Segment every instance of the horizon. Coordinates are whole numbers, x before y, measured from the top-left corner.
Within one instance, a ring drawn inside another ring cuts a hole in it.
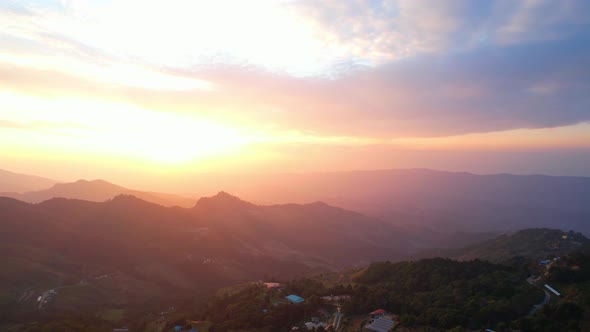
[[[0,163],[4,169],[68,181],[80,178],[101,178],[130,187],[155,186],[154,178],[170,181],[206,174],[233,174],[349,171],[353,170],[422,168],[456,172],[590,176],[590,100],[586,97],[590,87],[590,62],[588,3],[584,1],[550,2],[460,2],[432,4],[403,1],[308,2],[304,1],[202,2],[178,1],[163,3],[37,0],[0,2],[0,45],[4,46],[0,61]]]
[[[254,173],[209,173],[193,174],[190,179],[201,184],[205,184],[206,189],[201,188],[194,191],[182,191],[174,190],[172,186],[167,190],[160,190],[168,187],[161,185],[166,181],[163,177],[160,183],[156,182],[149,186],[136,186],[118,182],[105,178],[77,178],[65,180],[46,177],[36,174],[27,174],[12,170],[0,169],[0,172],[4,171],[12,174],[37,177],[53,181],[57,184],[69,184],[83,182],[91,183],[94,182],[104,182],[113,185],[122,187],[126,189],[158,193],[167,193],[190,197],[194,196],[198,199],[204,197],[209,197],[223,192],[233,195],[237,195],[230,189],[203,181],[204,177],[215,175],[216,176],[235,178],[245,178],[253,176],[306,176],[336,174],[344,174],[380,172],[397,172],[418,171],[436,173],[458,174],[478,176],[514,176],[537,177],[549,177],[590,178],[590,176],[580,176],[540,174],[496,173],[479,173],[464,171],[455,171],[439,170],[427,168],[386,168],[382,169],[357,169],[341,171],[290,172],[286,173],[270,173],[266,172]],[[33,192],[39,190],[26,190],[19,193]],[[53,186],[38,189],[41,191],[52,188]],[[178,181],[185,181],[188,179],[181,179]],[[237,197],[242,198],[239,194]]]
[[[590,0],[85,0],[0,0],[0,332],[102,332],[447,331],[590,331]]]

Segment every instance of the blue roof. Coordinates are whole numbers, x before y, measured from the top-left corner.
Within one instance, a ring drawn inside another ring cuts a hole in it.
[[[175,331],[181,331],[183,327],[181,326],[176,326],[174,327]]]
[[[285,298],[294,303],[299,303],[304,302],[304,299],[302,297],[295,295],[291,294],[293,295],[289,295]]]

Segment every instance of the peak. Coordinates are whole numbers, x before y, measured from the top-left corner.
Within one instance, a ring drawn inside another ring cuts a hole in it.
[[[212,196],[212,198],[221,199],[234,199],[241,200],[236,196],[232,195],[224,191],[221,191],[216,194],[217,195]]]
[[[126,189],[122,187],[101,179],[89,180],[84,179],[80,179],[74,182],[60,183],[56,184],[52,187],[61,189],[66,188],[82,188],[91,190],[92,189],[97,189],[99,188],[103,190],[114,189]]]
[[[133,195],[127,194],[119,194],[108,201],[106,201],[112,204],[121,206],[138,206],[157,205],[159,204],[157,204],[146,201]]]
[[[228,193],[224,191],[219,191],[216,195],[209,197],[203,197],[198,200],[195,207],[218,207],[222,208],[245,207],[250,207],[254,205],[245,201],[244,201],[239,198]]]

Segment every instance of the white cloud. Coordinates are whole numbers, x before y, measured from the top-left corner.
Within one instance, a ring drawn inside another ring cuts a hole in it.
[[[102,1],[62,1],[61,6],[43,6],[25,2],[20,7],[12,2],[0,7],[0,28],[4,35],[36,42],[43,51],[36,54],[44,56],[54,54],[91,61],[104,58],[165,67],[188,68],[222,64],[251,65],[296,76],[330,75],[356,64],[373,66],[426,53],[448,53],[494,43],[505,45],[537,40],[562,38],[576,31],[576,25],[588,24],[587,1],[566,0],[557,2],[536,0],[519,1],[505,0],[491,2],[462,0],[444,1],[378,0],[273,1],[269,0],[235,1],[228,0],[212,1],[177,0],[162,2],[134,0]]]

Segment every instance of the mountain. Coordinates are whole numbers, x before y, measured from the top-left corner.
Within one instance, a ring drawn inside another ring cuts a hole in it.
[[[192,208],[166,207],[128,195],[120,195],[101,203],[76,199],[54,198],[33,204],[10,198],[0,198],[0,263],[4,267],[0,272],[0,309],[8,315],[2,320],[17,320],[20,316],[33,320],[47,313],[90,312],[112,308],[146,308],[146,302],[157,308],[163,303],[190,303],[225,285],[274,277],[286,278],[365,265],[375,260],[398,260],[417,250],[410,234],[378,219],[318,202],[308,204],[256,205],[223,192],[214,196],[200,199]],[[34,299],[57,286],[60,292],[44,310],[39,311]]]
[[[146,201],[166,206],[181,206],[188,207],[194,205],[194,200],[191,198],[183,197],[178,195],[148,192],[134,190],[113,184],[103,180],[95,180],[91,181],[83,180],[79,180],[72,183],[58,183],[47,189],[36,191],[31,191],[20,194],[18,193],[0,193],[0,196],[11,197],[20,200],[32,203],[37,203],[57,197],[77,199],[97,202],[101,202],[112,198],[119,195],[133,195]]]
[[[376,259],[398,259],[415,249],[403,230],[387,224],[378,219],[318,202],[307,204],[290,204],[263,206],[248,203],[226,193],[222,192],[213,197],[200,199],[192,210],[200,220],[208,220],[211,227],[216,227],[227,233],[229,242],[244,243],[242,250],[251,254],[269,256],[280,259],[292,259],[303,261],[312,266],[335,267],[350,266],[355,264],[362,265]]]
[[[526,282],[527,274],[525,270],[482,261],[459,262],[447,259],[438,258],[409,262],[381,262],[372,264],[351,276],[341,271],[334,280],[327,281],[324,276],[289,281],[285,282],[283,290],[267,289],[263,285],[249,284],[220,294],[210,300],[200,319],[211,321],[214,331],[286,331],[295,326],[305,330],[304,322],[309,320],[310,312],[328,324],[334,322],[346,331],[362,331],[377,316],[382,323],[374,324],[385,330],[391,330],[383,320],[394,320],[398,326],[395,330],[412,331],[477,331],[496,327],[502,331],[501,324],[525,317],[535,305],[543,300],[543,292]],[[280,300],[286,294],[295,294],[304,298],[305,302],[292,305]],[[322,299],[335,297],[344,298],[337,305]],[[232,308],[232,315],[227,315],[227,308]]]
[[[391,222],[317,201],[312,203],[261,205],[249,202],[225,192],[202,198],[188,208],[163,206],[131,195],[120,195],[101,201],[61,198],[52,198],[36,204],[0,196],[0,292],[0,321],[16,323],[85,314],[94,318],[117,309],[130,321],[132,313],[161,311],[172,306],[194,307],[220,287],[259,280],[286,279],[367,266],[376,261],[398,261],[424,253],[424,249],[443,248],[433,253],[463,260],[474,258],[499,261],[516,256],[527,256],[533,259],[553,257],[586,246],[588,239],[578,233],[544,229],[535,229],[501,235],[441,232],[410,225],[398,226]],[[469,275],[460,287],[466,291],[480,286],[489,290],[508,286],[516,293],[527,293],[524,272],[485,263],[456,264],[445,260],[434,260],[435,267],[423,267],[442,275],[454,269],[468,273],[481,268],[485,276],[481,278]],[[370,303],[355,303],[357,312],[379,303],[380,288],[363,279],[356,279],[370,290]],[[106,188],[96,194],[110,193],[113,185],[103,181],[78,181],[73,188]],[[496,300],[507,305],[518,305],[519,312],[527,308],[508,294]],[[406,284],[427,272],[411,267],[407,278],[401,280]],[[55,185],[53,194],[77,192],[67,185]],[[429,288],[425,296],[445,297],[442,293]],[[475,302],[484,303],[489,296],[478,294]],[[378,284],[386,288],[397,283],[389,280]],[[434,285],[439,279],[430,276],[427,282]],[[40,296],[44,299],[41,304],[34,301]],[[428,322],[428,315],[418,319]],[[387,290],[399,294],[398,288]],[[415,296],[407,293],[406,297],[411,300]],[[395,269],[406,267],[395,264]],[[362,287],[353,292],[363,292]]]
[[[290,174],[267,174],[216,178],[214,184],[208,184],[206,178],[194,179],[195,185],[204,190],[209,187],[223,187],[251,201],[272,203],[289,201],[297,203],[320,200],[332,205],[359,212],[382,219],[398,226],[419,225],[439,231],[458,232],[499,232],[536,227],[558,228],[566,231],[572,229],[590,235],[590,226],[587,222],[590,218],[590,178],[584,177],[497,174],[493,175],[480,175],[437,171],[421,169],[395,169],[387,170]]]
[[[0,192],[17,192],[19,193],[29,191],[39,190],[47,188],[57,183],[58,181],[42,177],[22,174],[15,173],[8,171],[4,170],[0,170]]]
[[[463,261],[476,259],[480,259],[498,263],[507,261],[516,257],[522,257],[534,260],[544,260],[556,257],[564,256],[577,251],[587,251],[590,247],[590,239],[581,234],[572,231],[566,232],[554,229],[535,228],[537,229],[526,229],[515,232],[507,233],[501,235],[495,238],[475,244],[456,249],[428,250],[416,255],[415,258],[436,257],[447,257]]]

